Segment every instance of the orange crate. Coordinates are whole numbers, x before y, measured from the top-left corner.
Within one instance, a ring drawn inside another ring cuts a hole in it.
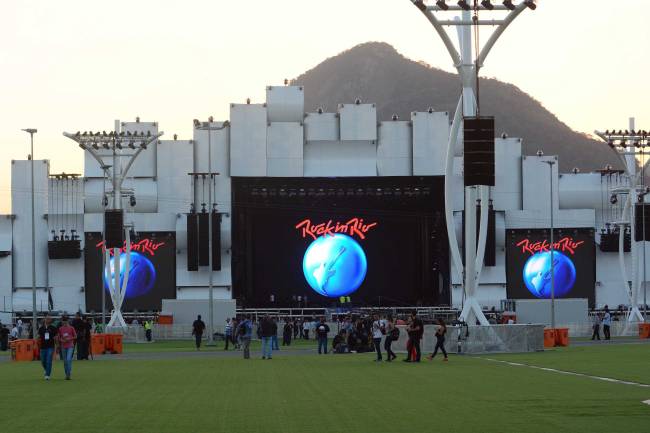
[[[639,325],[639,337],[643,339],[645,339],[650,338],[650,323],[642,323],[640,324]]]
[[[158,320],[158,324],[173,324],[173,316],[171,315],[159,315]]]
[[[113,348],[114,334],[104,334],[104,353],[114,353]]]
[[[559,328],[555,330],[555,335],[556,339],[555,341],[557,346],[568,346],[569,344],[569,332],[568,328]]]
[[[13,343],[15,343],[15,349],[16,347],[15,356],[15,361],[34,361],[34,356],[35,346],[34,340],[17,340]]]
[[[91,337],[91,350],[94,355],[101,354],[103,354],[105,350],[105,335],[103,334],[93,334]]]
[[[555,347],[556,343],[555,333],[555,329],[545,329],[544,332],[544,347]]]

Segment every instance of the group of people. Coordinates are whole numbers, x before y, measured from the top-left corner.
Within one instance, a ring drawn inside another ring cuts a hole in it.
[[[63,316],[56,327],[52,319],[48,314],[37,331],[40,350],[40,358],[44,373],[44,377],[46,381],[50,380],[52,373],[53,360],[55,352],[57,348],[64,365],[65,380],[71,380],[73,354],[78,337],[75,327],[70,325],[67,314]]]
[[[612,318],[608,305],[605,305],[603,312],[598,312],[594,314],[593,319],[593,326],[592,324],[593,331],[591,340],[600,340],[600,328],[602,323],[604,339],[609,340],[611,339],[610,330]]]

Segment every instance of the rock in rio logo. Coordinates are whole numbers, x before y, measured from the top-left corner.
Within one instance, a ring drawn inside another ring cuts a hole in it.
[[[300,233],[303,238],[312,238],[313,240],[305,252],[303,259],[303,273],[307,282],[313,290],[324,296],[331,297],[347,296],[357,290],[364,280],[367,272],[367,260],[364,250],[354,238],[355,236],[363,240],[371,229],[377,226],[377,222],[367,223],[361,218],[353,218],[345,222],[335,222],[331,219],[325,222],[315,224],[309,218],[298,223],[295,227]]]
[[[553,243],[553,252],[551,260],[551,244],[547,240],[533,241],[527,238],[515,243],[516,247],[521,248],[522,254],[531,254],[523,267],[523,280],[528,290],[537,298],[550,299],[553,293],[555,297],[565,297],[572,289],[576,281],[576,269],[574,263],[569,257],[575,255],[576,251],[586,241],[577,241],[570,237],[564,237]]]

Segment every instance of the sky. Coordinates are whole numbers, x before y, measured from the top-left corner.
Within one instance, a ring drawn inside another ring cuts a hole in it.
[[[368,41],[384,41],[394,46],[402,55],[453,72],[450,58],[426,18],[407,0],[259,0],[237,1],[211,0],[25,0],[0,2],[0,213],[10,213],[10,160],[27,158],[30,137],[20,129],[35,128],[35,158],[51,160],[51,172],[83,172],[83,152],[61,134],[66,131],[111,129],[115,119],[131,121],[138,115],[142,121],[157,121],[167,137],[192,138],[192,118],[227,120],[230,102],[264,102],[265,85],[279,85],[344,50]],[[637,128],[650,130],[650,31],[647,0],[539,0],[537,11],[525,11],[508,29],[489,56],[481,75],[512,83],[533,96],[574,130],[590,133],[595,129],[626,129],[629,117],[636,116]],[[480,35],[484,42],[490,31],[482,27]]]

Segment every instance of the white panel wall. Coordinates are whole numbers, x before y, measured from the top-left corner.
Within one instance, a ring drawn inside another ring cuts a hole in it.
[[[339,131],[339,117],[337,113],[306,113],[304,121],[304,132],[306,141],[338,141],[340,136]]]
[[[413,139],[413,175],[444,175],[448,140],[450,131],[448,112],[413,112],[411,115]]]
[[[297,122],[273,122],[268,124],[267,133],[267,175],[274,177],[303,177],[303,150],[304,144],[302,123]]]
[[[409,176],[413,174],[413,152],[411,134],[411,124],[407,121],[388,121],[380,123],[379,130],[379,139],[377,149],[377,176]]]
[[[552,169],[553,205],[553,209],[558,209],[559,205],[558,182],[558,165],[557,156],[522,156],[522,163],[523,193],[523,209],[526,210],[548,211],[548,205],[550,201],[551,171]],[[548,161],[555,161],[551,169],[549,166]]]
[[[266,93],[266,97],[268,118],[268,122],[302,122],[304,114],[304,92],[302,86],[267,86]]]
[[[31,215],[31,175],[30,169],[31,161],[12,161],[12,212],[15,216],[13,227],[13,251],[14,283],[15,287],[32,287],[32,247],[31,228],[32,224]],[[48,209],[48,183],[49,161],[43,160],[34,160],[35,195],[36,265],[36,287],[46,287],[47,273],[47,251],[48,227],[45,215]]]
[[[335,141],[331,142],[323,141],[315,141],[306,143],[304,150],[304,160],[303,164],[305,177],[332,176],[377,176],[377,163],[376,159],[377,151],[375,141],[363,141],[347,142]]]
[[[12,254],[4,257],[0,257],[0,321],[6,325],[10,319],[10,314],[1,313],[4,311],[10,311],[12,304]],[[12,252],[12,219],[10,215],[0,215],[0,252]]]
[[[522,207],[521,193],[522,189],[522,161],[521,157],[522,147],[522,141],[518,138],[506,138],[508,139],[497,138],[495,142],[495,186],[492,190],[493,205],[496,210],[520,210]]]
[[[340,118],[340,139],[343,141],[373,141],[377,139],[377,116],[375,104],[339,104],[338,111]]]
[[[559,207],[565,209],[571,209],[582,208],[595,209],[610,208],[607,179],[599,173],[580,173],[576,174],[570,173],[564,173],[559,176]]]
[[[128,173],[128,177],[153,177],[157,176],[156,168],[157,150],[158,142],[154,141],[144,150],[140,153]],[[128,133],[140,133],[144,132],[145,136],[149,132],[153,135],[158,134],[158,126],[157,122],[121,122],[121,130]],[[125,148],[123,151],[125,153],[134,151]],[[124,159],[123,168],[126,164],[126,159]]]
[[[227,125],[224,129],[220,130],[212,131],[210,137],[212,164],[212,171],[220,174],[215,181],[215,198],[218,204],[218,210],[224,210],[224,206],[230,208],[231,198],[230,167],[230,129]],[[194,172],[208,172],[208,135],[207,131],[194,129]],[[200,191],[195,189],[195,203],[200,204]],[[223,122],[216,122],[211,125],[219,128],[223,126]],[[202,183],[198,181],[198,187]]]
[[[546,228],[550,227],[550,213],[547,208],[546,210],[542,210],[506,211],[506,228]],[[554,214],[554,219],[553,223],[555,228],[584,228],[595,227],[595,211],[592,209],[578,209],[574,210],[556,210]]]
[[[611,308],[615,308],[621,304],[627,305],[629,302],[627,295],[627,288],[624,284],[624,280],[620,268],[618,252],[611,252],[607,253],[603,252],[597,246],[596,251],[596,258],[597,262],[596,271],[596,308],[601,308],[607,305]],[[629,281],[632,277],[632,272],[631,259],[629,254],[627,254],[626,261],[626,270]],[[639,303],[643,303],[643,292],[641,289]],[[650,295],[650,289],[647,294]]]
[[[231,176],[267,176],[267,163],[266,159],[267,151],[267,117],[266,104],[231,104],[230,115],[231,120],[230,143],[230,156]]]
[[[192,194],[192,178],[188,174],[194,171],[193,149],[194,145],[191,140],[178,141],[170,140],[161,140],[158,146],[157,171],[158,175],[157,179],[158,189],[158,212],[163,213],[177,213],[188,212],[193,199]]]

